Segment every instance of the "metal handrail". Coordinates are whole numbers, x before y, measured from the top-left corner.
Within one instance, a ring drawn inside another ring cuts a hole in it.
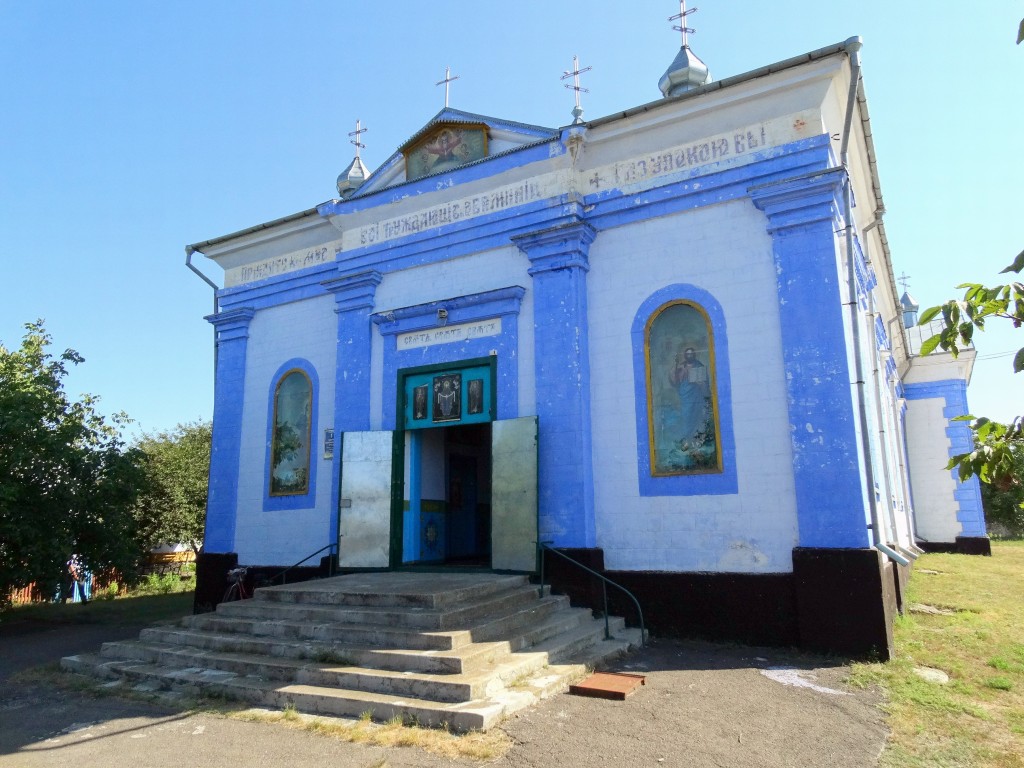
[[[646,634],[642,611],[638,600],[629,590],[553,547],[551,541],[538,541],[538,558],[540,562],[540,597],[544,596],[545,583],[543,551],[547,550],[556,554],[594,576],[598,577],[602,582],[605,628],[605,639],[611,639],[609,620],[607,585],[611,585],[619,589],[629,597],[636,607],[641,631],[641,648],[646,646]]]
[[[301,560],[286,568],[269,578],[268,582],[272,584],[278,577],[282,577],[282,585],[286,583],[285,574],[291,570],[299,566],[328,549],[336,550],[338,546],[336,542],[322,547]],[[334,575],[334,560],[332,557],[330,560],[328,572],[329,577]]]

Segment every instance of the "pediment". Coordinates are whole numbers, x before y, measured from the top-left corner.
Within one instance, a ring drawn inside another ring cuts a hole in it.
[[[561,133],[557,130],[445,108],[401,145],[392,156],[375,171],[352,197],[359,197],[390,187],[423,178],[444,173],[514,151],[523,147],[557,139]]]

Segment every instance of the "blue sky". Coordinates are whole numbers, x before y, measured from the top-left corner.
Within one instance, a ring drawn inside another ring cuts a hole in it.
[[[134,430],[156,431],[212,414],[212,329],[202,318],[212,309],[212,290],[184,267],[184,246],[305,209],[335,196],[334,179],[353,156],[347,133],[363,120],[366,164],[373,170],[442,107],[444,66],[461,77],[452,85],[452,107],[554,128],[571,122],[572,95],[558,78],[575,56],[594,69],[583,77],[585,118],[597,118],[658,98],[657,81],[678,50],[679,40],[666,18],[679,10],[674,1],[494,4],[453,0],[444,3],[242,2],[56,2],[0,0],[0,275],[0,343],[17,346],[26,321],[44,317],[57,351],[73,346],[87,359],[68,379],[69,392],[100,395],[105,412],[123,410],[136,420]],[[954,285],[969,280],[992,282],[1024,245],[1020,185],[1024,47],[1013,44],[1022,9],[1019,3],[890,2],[809,3],[790,0],[762,3],[705,0],[691,19],[691,46],[719,80],[859,35],[895,271],[911,275],[910,290],[926,307],[954,294]],[[973,411],[1005,420],[1024,409],[1024,375],[1013,377],[1008,354],[1024,343],[1024,331],[994,328],[978,339],[979,357],[969,395]],[[219,281],[219,270],[207,262],[201,266]]]

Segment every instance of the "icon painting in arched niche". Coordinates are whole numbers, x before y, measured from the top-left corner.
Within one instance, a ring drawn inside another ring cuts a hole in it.
[[[652,476],[721,472],[721,457],[715,384],[713,337],[707,315],[698,305],[684,301],[674,301],[660,307],[647,322],[646,344],[648,417]]]

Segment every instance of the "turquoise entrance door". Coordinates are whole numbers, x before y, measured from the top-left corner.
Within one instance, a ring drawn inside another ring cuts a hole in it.
[[[403,421],[408,469],[402,514],[401,563],[442,564],[490,567],[490,499],[490,426],[495,414],[493,359],[482,359],[403,372],[401,384]]]
[[[400,371],[400,409],[402,423],[395,456],[405,466],[396,468],[395,481],[403,483],[400,508],[394,509],[395,563],[490,568],[499,570],[532,571],[536,566],[537,514],[537,417],[496,421],[495,359],[486,358]]]

